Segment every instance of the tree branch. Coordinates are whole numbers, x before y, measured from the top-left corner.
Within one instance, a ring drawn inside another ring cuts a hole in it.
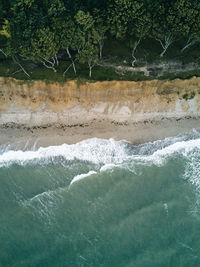
[[[192,35],[190,35],[186,44],[181,50],[181,52],[182,52],[191,46],[198,42],[196,38]]]
[[[72,64],[70,65],[71,68],[71,65],[73,66],[73,69],[76,76],[77,71],[76,73],[75,61],[78,59],[73,60],[73,59],[69,50],[69,47],[66,47],[66,51],[70,60],[71,60]],[[62,74],[65,75],[65,74],[68,70],[68,67],[64,73]]]
[[[66,70],[64,71],[63,75],[64,77],[67,71],[68,73],[68,71],[73,65],[73,68],[76,75],[76,73],[75,64],[74,64],[77,60],[76,58],[73,62],[72,60],[72,63],[68,66]]]
[[[169,34],[165,35],[164,42],[160,39],[156,38],[155,39],[160,42],[161,45],[163,49],[162,54],[161,52],[160,57],[164,57],[163,56],[166,52],[169,46],[174,42],[174,38],[172,34],[171,33],[167,33]]]
[[[137,60],[135,56],[135,52],[137,48],[141,41],[141,37],[135,44],[132,50],[132,56],[133,60],[132,63],[132,67],[134,67],[134,65]]]
[[[20,69],[16,71],[11,74],[13,75],[22,71],[22,69]]]
[[[0,49],[0,53],[1,51],[6,58],[7,56],[7,54],[2,50],[4,49]]]
[[[54,67],[55,63],[55,59],[53,58],[52,57],[53,61],[52,63],[51,61],[46,59],[43,57],[41,57],[40,61],[42,62],[45,67],[51,69],[55,72],[57,72],[55,68]],[[47,65],[48,62],[49,65]]]
[[[12,56],[13,60],[22,70],[30,79],[30,75],[28,73],[23,67],[17,59],[17,57],[16,56]]]

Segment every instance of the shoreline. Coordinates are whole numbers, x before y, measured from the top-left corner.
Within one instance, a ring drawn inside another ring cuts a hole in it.
[[[157,80],[138,82],[120,81],[88,83],[78,85],[76,81],[69,81],[61,85],[57,83],[47,84],[42,81],[33,82],[29,84],[23,81],[19,82],[13,79],[6,80],[0,77],[0,148],[6,144],[14,144],[8,149],[29,149],[41,147],[41,146],[60,145],[64,143],[71,144],[76,143],[91,138],[100,138],[107,139],[112,138],[116,140],[126,140],[132,143],[137,144],[163,139],[167,137],[176,136],[190,131],[194,128],[200,128],[200,83],[200,78],[194,78],[187,80],[183,80],[177,79],[172,81],[168,80],[162,81]]]
[[[135,122],[130,122],[126,121],[121,123],[107,120],[99,120],[101,121],[94,120],[89,123],[72,125],[52,125],[28,127],[27,126],[13,123],[1,125],[0,128],[0,146],[6,145],[10,145],[9,149],[26,149],[24,150],[37,149],[43,147],[67,144],[73,144],[87,139],[94,138],[108,139],[112,138],[118,141],[122,140],[130,142],[134,144],[141,144],[179,135],[189,132],[193,129],[200,130],[200,117],[192,117],[188,116],[183,118],[165,118]]]

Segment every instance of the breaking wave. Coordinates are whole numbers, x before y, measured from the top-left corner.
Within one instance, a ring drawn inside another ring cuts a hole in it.
[[[37,150],[26,151],[20,150],[8,150],[6,148],[0,156],[0,167],[8,167],[13,164],[25,165],[30,163],[33,164],[44,164],[57,158],[60,157],[67,161],[79,160],[81,161],[90,162],[94,164],[98,164],[110,166],[119,165],[130,160],[138,162],[142,161],[151,162],[155,164],[163,164],[164,160],[176,153],[178,153],[186,157],[193,149],[200,149],[200,133],[196,131],[192,131],[192,133],[185,135],[147,143],[140,145],[134,145],[125,141],[116,141],[113,139],[108,140],[95,138],[82,141],[71,145],[65,144],[58,146],[41,147]]]

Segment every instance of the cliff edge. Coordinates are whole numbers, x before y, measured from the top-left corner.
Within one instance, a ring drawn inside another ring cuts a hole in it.
[[[43,81],[35,81],[31,82],[23,81],[18,81],[12,78],[0,78],[0,125],[8,123],[12,123],[21,124],[29,126],[38,126],[50,124],[57,124],[72,125],[78,123],[86,123],[93,120],[100,120],[104,119],[118,122],[133,121],[143,121],[149,119],[156,119],[173,117],[178,118],[189,116],[197,118],[200,114],[200,78],[194,77],[188,80],[184,80],[176,79],[171,81],[167,80],[157,80],[136,82],[130,81],[109,81],[79,84],[77,81],[69,81],[63,84],[57,83],[52,83],[48,84]]]

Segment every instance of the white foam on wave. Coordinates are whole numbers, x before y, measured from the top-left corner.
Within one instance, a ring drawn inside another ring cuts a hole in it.
[[[107,164],[101,167],[100,172],[106,171],[114,168],[115,167],[119,166],[115,164],[110,163],[112,164]]]
[[[71,182],[70,185],[71,185],[76,182],[90,176],[97,173],[96,171],[89,171],[89,172],[85,174],[81,174],[74,177]]]
[[[89,171],[88,173],[80,174],[75,176],[70,183],[70,185],[71,185],[76,182],[81,180],[94,174],[95,174],[99,173],[95,171]],[[107,165],[103,165],[100,169],[100,172],[102,172],[115,168],[113,167],[117,167],[117,165],[113,164],[105,164]]]
[[[200,139],[189,140],[185,141],[179,141],[164,148],[158,149],[150,155],[131,155],[129,151],[126,150],[126,142],[115,141],[112,139],[108,140],[98,139],[88,139],[90,140],[83,141],[74,145],[66,145],[43,148],[41,148],[36,151],[9,151],[0,156],[0,166],[8,165],[16,162],[20,164],[26,164],[31,160],[35,160],[48,159],[49,157],[62,156],[68,160],[76,159],[89,161],[97,164],[102,163],[102,167],[95,170],[91,170],[87,173],[83,173],[75,176],[72,180],[70,184],[71,185],[79,181],[95,174],[116,168],[123,168],[128,169],[133,172],[135,164],[148,164],[163,165],[167,159],[174,155],[179,154],[187,158],[185,173],[185,178],[188,180],[198,188],[200,193]],[[46,211],[46,207],[43,207],[43,199],[49,198],[51,206],[57,201],[57,190],[63,190],[59,188],[55,190],[41,193],[26,201],[29,205],[35,201],[39,202],[42,212]],[[166,208],[165,203],[164,206]]]
[[[191,182],[191,183],[195,185],[199,192],[200,194],[200,150],[199,150],[194,153],[190,153],[190,157],[189,157],[185,172],[185,178]]]
[[[112,168],[116,165],[119,165],[130,160],[135,162],[152,163],[159,165],[163,164],[166,159],[175,153],[181,153],[182,155],[187,157],[188,153],[195,148],[200,149],[200,139],[197,139],[185,141],[180,141],[172,144],[162,149],[158,149],[150,155],[138,155],[127,151],[126,143],[121,141],[116,141],[110,138],[109,140],[93,138],[74,144],[70,145],[64,144],[60,146],[51,146],[44,148],[42,147],[35,151],[7,151],[0,156],[0,167],[9,166],[14,163],[21,165],[29,164],[27,163],[32,162],[41,164],[44,163],[50,159],[60,156],[67,160],[78,160],[87,161],[96,164],[100,164],[104,165],[101,170],[102,171],[106,170],[106,168]]]
[[[118,163],[122,162],[126,156],[125,147],[122,142],[118,142],[113,139],[109,139],[109,140],[93,138],[80,142],[76,144],[69,145],[65,144],[58,146],[50,146],[45,148],[41,147],[36,151],[8,151],[0,155],[0,167],[4,166],[8,166],[11,164],[16,163],[22,165],[26,164],[31,161],[37,161],[37,163],[41,163],[46,160],[50,158],[61,156],[68,160],[73,160],[77,159],[79,160],[88,161],[95,164],[100,164],[98,163],[106,164],[115,162]]]
[[[144,156],[135,156],[135,160],[136,159],[140,161],[144,161],[151,162],[157,165],[162,165],[165,161],[167,159],[177,153],[180,154],[185,157],[188,157],[188,154],[193,150],[197,148],[198,149],[200,149],[200,139],[194,139],[196,140],[192,140],[177,142],[162,149],[159,149],[151,155],[146,157]]]

